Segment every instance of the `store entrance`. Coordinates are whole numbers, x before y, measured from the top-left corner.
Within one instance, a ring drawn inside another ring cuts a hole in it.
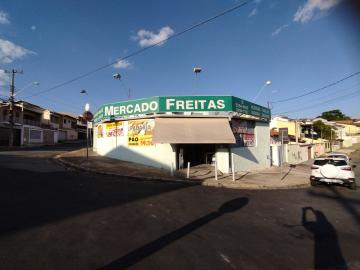
[[[180,144],[178,145],[177,146],[177,169],[182,169],[187,167],[187,163],[190,162],[191,167],[203,164],[207,164],[210,165],[212,164],[216,149],[216,145],[214,144]]]

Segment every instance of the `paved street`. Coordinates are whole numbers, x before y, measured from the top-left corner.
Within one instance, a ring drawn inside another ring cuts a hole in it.
[[[232,269],[304,269],[319,268],[360,269],[359,245],[360,241],[360,190],[353,191],[345,187],[322,186],[313,188],[290,190],[238,190],[197,186],[174,183],[146,182],[82,172],[65,168],[54,161],[51,156],[73,149],[71,145],[66,147],[32,149],[24,151],[0,152],[1,185],[0,194],[0,269]],[[355,172],[360,176],[360,149],[352,155],[353,163],[359,165]]]

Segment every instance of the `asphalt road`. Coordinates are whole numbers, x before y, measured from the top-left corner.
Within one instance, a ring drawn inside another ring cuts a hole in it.
[[[236,190],[167,183],[136,181],[124,178],[105,176],[70,170],[56,163],[51,157],[73,146],[22,151],[0,152],[0,269],[215,269],[360,269],[360,190],[352,191],[345,187],[323,186],[306,189],[290,190],[258,191]],[[352,156],[354,164],[360,165],[360,150]]]

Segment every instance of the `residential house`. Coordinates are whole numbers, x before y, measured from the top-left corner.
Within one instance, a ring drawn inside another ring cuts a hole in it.
[[[45,144],[53,144],[57,142],[57,130],[50,125],[51,112],[48,110],[31,103],[23,101],[17,101],[14,105],[14,146]],[[2,102],[0,105],[0,145],[9,145],[10,127],[10,107],[9,103]]]
[[[62,112],[57,114],[61,115],[60,116],[59,133],[59,141],[65,141],[78,140],[77,119],[78,117],[72,113],[66,112]]]

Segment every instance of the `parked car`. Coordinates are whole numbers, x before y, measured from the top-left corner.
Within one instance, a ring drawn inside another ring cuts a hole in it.
[[[326,157],[331,158],[342,158],[346,160],[347,160],[348,164],[350,162],[351,158],[349,158],[346,154],[337,152],[333,152],[328,154],[327,153]]]
[[[356,184],[355,177],[354,173],[352,169],[356,167],[356,165],[351,166],[348,160],[341,158],[323,157],[325,158],[316,158],[311,168],[311,172],[310,181],[311,185],[314,186],[320,183],[335,184],[347,185],[352,189],[356,189]]]

